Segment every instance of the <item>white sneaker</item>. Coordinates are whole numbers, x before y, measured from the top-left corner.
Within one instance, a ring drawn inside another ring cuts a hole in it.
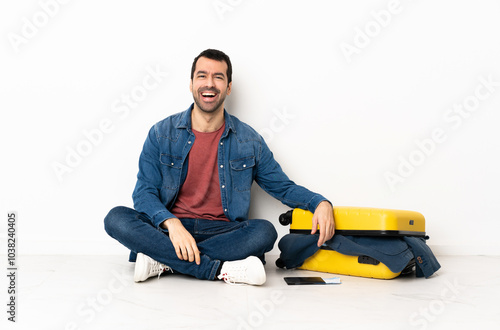
[[[264,267],[260,259],[254,256],[251,256],[245,259],[234,261],[227,261],[223,263],[220,274],[217,278],[222,279],[227,283],[232,284],[243,284],[260,285],[264,284],[266,280],[266,276],[265,272]]]
[[[168,271],[172,272],[171,268],[159,262],[154,260],[148,256],[142,253],[138,253],[137,256],[135,265],[134,280],[136,282],[140,282],[144,281],[149,278],[155,276],[160,276],[163,272]]]

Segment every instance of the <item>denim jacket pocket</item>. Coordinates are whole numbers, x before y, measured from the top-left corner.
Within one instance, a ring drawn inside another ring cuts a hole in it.
[[[230,160],[231,174],[232,181],[233,185],[233,189],[237,191],[246,191],[250,190],[253,180],[253,169],[255,165],[255,159],[254,155],[249,157],[241,158],[240,159]]]
[[[180,178],[182,167],[182,158],[174,156],[167,154],[160,154],[160,162],[162,165],[163,183],[163,187],[169,189],[178,189],[180,184]]]

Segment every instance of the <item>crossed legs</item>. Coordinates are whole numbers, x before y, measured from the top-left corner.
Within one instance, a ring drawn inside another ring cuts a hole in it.
[[[181,219],[182,223],[196,240],[200,254],[200,266],[195,263],[178,259],[167,232],[161,229],[155,228],[147,215],[130,208],[120,206],[112,209],[104,219],[105,229],[109,235],[131,250],[131,261],[135,261],[136,253],[142,253],[180,273],[195,276],[196,278],[212,280],[216,278],[217,272],[223,262],[241,260],[253,255],[264,261],[264,254],[272,249],[277,238],[277,233],[274,227],[269,221],[256,219],[239,222],[229,222],[198,219]]]

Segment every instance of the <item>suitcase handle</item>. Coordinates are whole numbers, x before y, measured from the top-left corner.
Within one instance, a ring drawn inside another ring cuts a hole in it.
[[[358,259],[358,263],[361,264],[377,265],[381,262],[371,257],[367,256],[359,256]]]

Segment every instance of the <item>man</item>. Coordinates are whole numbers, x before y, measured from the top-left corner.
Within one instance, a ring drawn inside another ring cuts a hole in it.
[[[186,111],[170,116],[154,125],[149,132],[140,157],[137,183],[133,194],[134,208],[118,207],[111,210],[104,220],[107,233],[131,250],[130,261],[136,261],[134,279],[138,283],[167,270],[209,280],[220,279],[230,283],[263,284],[266,279],[263,263],[265,253],[271,251],[278,236],[274,227],[268,220],[248,219],[251,185],[254,180],[268,193],[290,207],[299,207],[314,212],[312,234],[319,228],[318,247],[334,235],[334,223],[332,206],[324,197],[294,183],[285,175],[261,136],[250,127],[225,111],[224,105],[225,97],[231,94],[232,80],[232,68],[229,56],[217,50],[207,49],[195,58],[192,66],[190,88],[195,102]]]

